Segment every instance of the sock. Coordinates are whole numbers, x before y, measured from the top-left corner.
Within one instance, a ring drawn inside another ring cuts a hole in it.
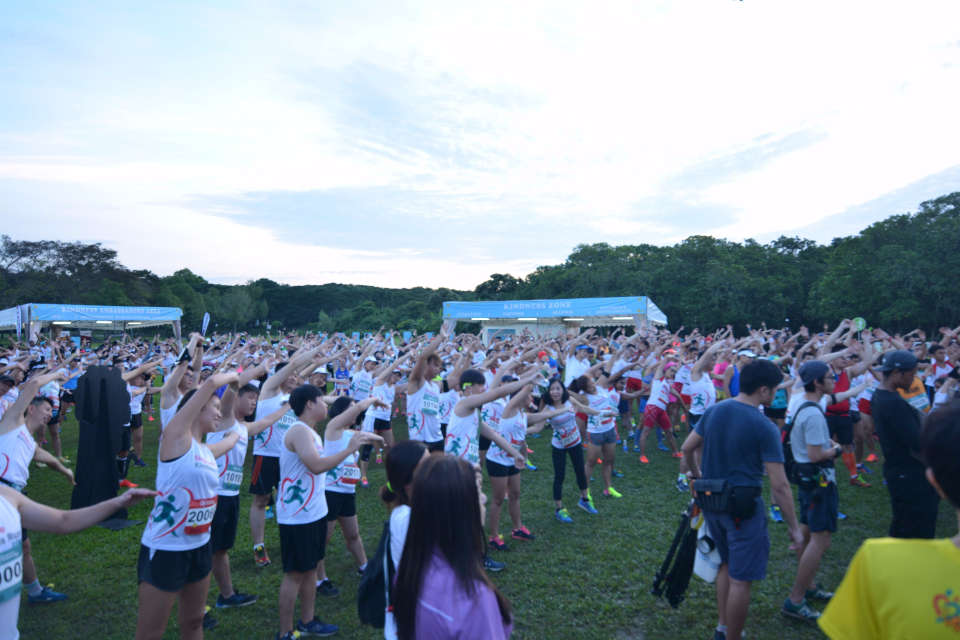
[[[33,596],[37,596],[41,594],[43,589],[37,578],[32,583],[24,585],[29,595]]]
[[[852,452],[844,452],[842,455],[843,460],[849,472],[851,479],[858,476],[857,469],[855,457]]]

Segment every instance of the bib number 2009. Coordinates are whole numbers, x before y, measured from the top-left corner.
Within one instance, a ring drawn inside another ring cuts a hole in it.
[[[213,519],[216,508],[217,497],[190,500],[184,532],[188,535],[194,535],[203,534],[208,532]]]

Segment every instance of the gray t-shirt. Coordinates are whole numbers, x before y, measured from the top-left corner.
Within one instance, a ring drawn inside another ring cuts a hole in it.
[[[829,429],[825,416],[817,407],[805,406],[795,415],[791,435],[791,446],[794,459],[799,463],[811,463],[806,446],[821,446],[825,451],[831,448]]]

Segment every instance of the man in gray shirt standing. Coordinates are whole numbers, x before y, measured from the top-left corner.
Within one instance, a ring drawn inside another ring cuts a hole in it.
[[[799,487],[798,495],[800,506],[798,513],[804,540],[798,556],[799,560],[796,578],[792,589],[781,610],[784,615],[812,622],[820,618],[820,613],[808,605],[807,599],[829,600],[833,594],[815,584],[815,576],[823,556],[830,545],[832,533],[837,530],[838,498],[834,459],[842,453],[842,447],[830,438],[829,428],[824,412],[824,396],[833,392],[835,381],[829,367],[821,361],[813,360],[801,366],[799,375],[804,386],[804,402],[794,415],[790,438],[791,447],[796,464],[795,476]]]

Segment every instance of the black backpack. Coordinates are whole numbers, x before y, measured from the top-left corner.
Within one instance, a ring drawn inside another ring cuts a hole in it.
[[[792,483],[797,484],[796,466],[797,464],[793,455],[791,440],[792,429],[797,417],[804,408],[811,407],[815,407],[822,412],[822,409],[818,403],[810,401],[805,401],[797,410],[794,414],[792,420],[786,423],[783,436],[782,444],[784,460],[784,469],[788,480]]]
[[[385,624],[385,612],[389,602],[389,590],[393,580],[395,572],[390,550],[390,524],[389,520],[384,523],[384,528],[374,558],[368,562],[361,579],[358,590],[358,615],[362,624],[367,624],[377,628],[383,628]]]

